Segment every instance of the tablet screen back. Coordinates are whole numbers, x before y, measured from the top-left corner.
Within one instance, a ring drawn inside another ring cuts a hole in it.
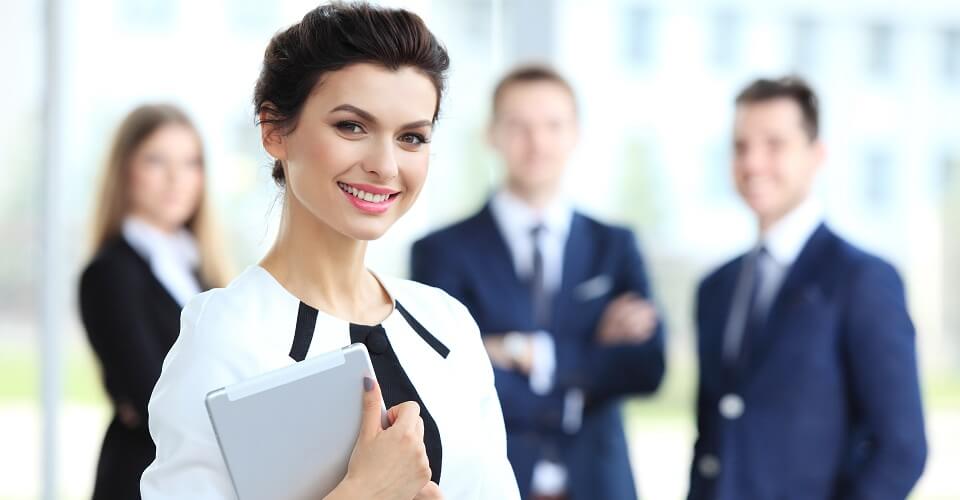
[[[359,432],[362,414],[363,377],[375,377],[366,348],[361,344],[354,344],[338,351],[323,354],[210,393],[206,402],[209,415],[234,485],[240,500],[274,499],[282,500],[319,499],[331,491],[346,474],[348,463]]]

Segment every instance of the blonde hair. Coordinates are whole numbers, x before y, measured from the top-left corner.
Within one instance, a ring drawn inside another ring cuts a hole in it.
[[[123,221],[129,210],[129,172],[132,158],[137,149],[150,135],[163,126],[173,124],[185,126],[193,130],[197,136],[201,151],[201,163],[205,166],[202,143],[198,131],[186,113],[174,106],[165,104],[142,105],[128,114],[116,132],[103,169],[100,191],[93,221],[93,244],[94,252],[98,251],[107,243],[121,234]],[[225,286],[230,278],[226,259],[205,192],[208,184],[206,181],[196,210],[184,226],[192,233],[197,242],[200,259],[199,273],[204,285],[215,287]]]

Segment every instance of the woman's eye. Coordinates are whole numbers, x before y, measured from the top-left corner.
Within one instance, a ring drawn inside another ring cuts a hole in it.
[[[336,127],[340,130],[349,134],[360,134],[364,132],[364,131],[361,125],[355,122],[344,121],[337,123]]]
[[[425,144],[430,142],[424,135],[420,134],[411,133],[400,136],[400,141],[407,144],[414,145],[420,145]]]

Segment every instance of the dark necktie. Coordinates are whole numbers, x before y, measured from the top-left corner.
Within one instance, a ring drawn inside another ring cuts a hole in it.
[[[759,338],[763,333],[767,310],[763,306],[764,302],[760,300],[760,293],[763,287],[763,261],[767,252],[764,247],[760,247],[756,252],[752,262],[753,270],[753,279],[751,285],[750,298],[746,314],[746,319],[743,336],[741,342],[741,360],[748,356],[752,346]]]
[[[539,224],[532,228],[530,232],[533,250],[532,267],[532,271],[530,279],[530,287],[535,320],[538,328],[545,328],[549,325],[549,321],[551,313],[550,308],[550,298],[545,286],[544,269],[544,262],[540,240],[540,236],[546,231],[545,225]]]

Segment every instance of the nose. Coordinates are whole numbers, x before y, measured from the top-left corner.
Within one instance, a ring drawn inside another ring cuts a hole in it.
[[[363,170],[378,177],[379,180],[388,180],[397,177],[399,169],[395,147],[392,140],[387,141],[378,141],[363,162]]]
[[[523,136],[524,146],[526,152],[529,158],[533,159],[543,157],[556,148],[552,143],[553,141],[549,131],[541,127],[532,127],[527,130]]]
[[[751,147],[743,147],[743,149],[737,152],[736,165],[738,170],[745,174],[756,174],[760,172],[764,169],[764,161],[763,156],[759,148]]]

